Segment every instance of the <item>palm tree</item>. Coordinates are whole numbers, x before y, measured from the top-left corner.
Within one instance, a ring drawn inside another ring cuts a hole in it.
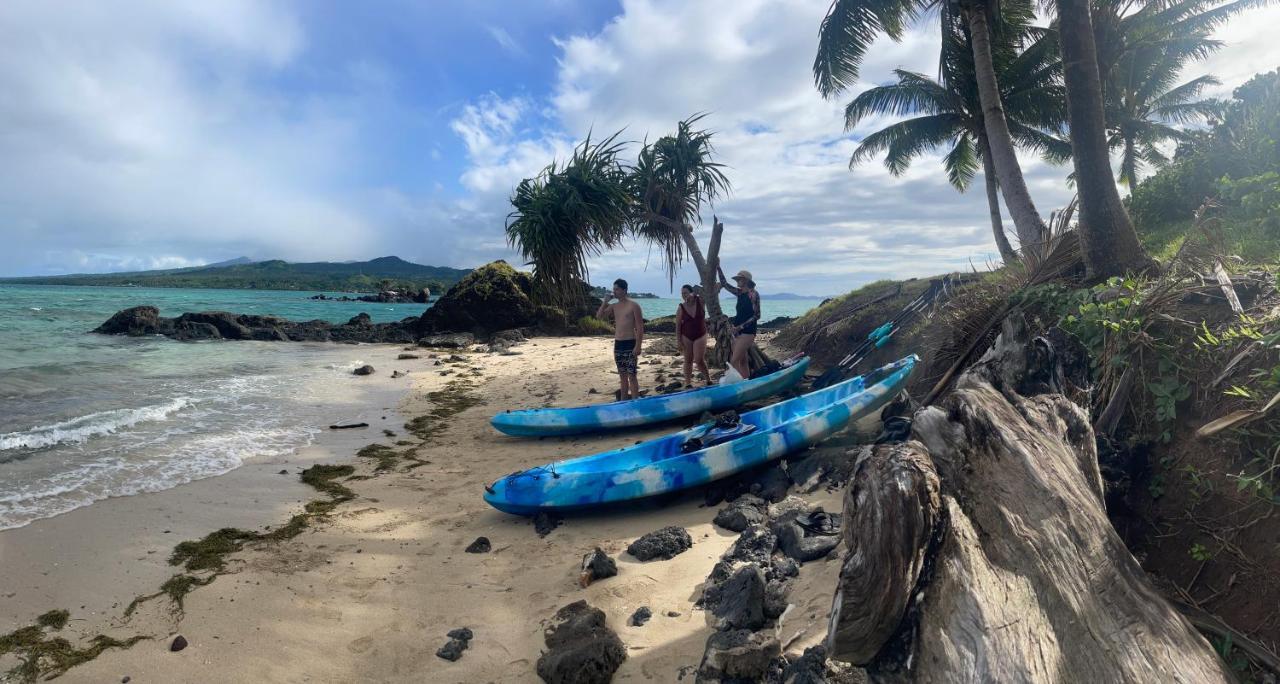
[[[617,160],[623,146],[615,134],[593,144],[590,136],[575,148],[569,160],[561,167],[554,161],[535,177],[521,181],[510,198],[513,210],[508,217],[506,231],[509,243],[534,265],[534,282],[541,299],[555,303],[567,303],[581,297],[582,285],[588,281],[587,258],[622,244],[630,220],[633,203],[627,169]]]
[[[997,17],[993,0],[889,0],[885,2],[870,0],[834,0],[820,28],[818,51],[814,65],[815,82],[820,92],[828,98],[857,83],[860,64],[866,51],[881,32],[898,41],[907,25],[929,10],[940,9],[945,32],[959,20],[968,29],[976,84],[991,163],[1020,240],[1025,245],[1039,244],[1047,237],[1047,228],[1034,205],[1017,159],[1013,133],[1005,112],[995,66],[997,49],[993,44],[993,30],[1004,31],[1006,26],[1025,25],[1033,15],[1033,8],[1027,0],[1013,0],[1002,3]]]
[[[1094,5],[1094,29],[1111,147],[1122,149],[1119,179],[1134,188],[1143,165],[1163,166],[1168,161],[1157,145],[1167,142],[1184,142],[1188,134],[1170,125],[1198,122],[1216,114],[1215,102],[1198,99],[1206,87],[1221,84],[1215,77],[1205,76],[1174,86],[1181,71],[1190,62],[1201,60],[1223,47],[1223,42],[1210,38],[1213,29],[1238,12],[1260,3],[1251,0],[1239,0],[1219,6],[1216,0],[1181,0],[1170,3],[1153,3],[1134,9],[1130,0],[1101,0]]]
[[[921,115],[895,123],[865,137],[851,157],[851,167],[883,152],[886,166],[894,176],[904,172],[916,156],[941,146],[951,147],[942,160],[949,182],[962,193],[969,187],[980,163],[983,171],[994,239],[1004,262],[1013,263],[1018,257],[1005,234],[1001,217],[997,182],[975,80],[967,27],[957,23],[944,41],[941,83],[921,74],[896,69],[897,83],[871,88],[859,94],[846,108],[846,130],[850,130],[871,114]],[[1041,152],[1049,160],[1061,163],[1070,155],[1069,144],[1043,131],[1060,126],[1062,93],[1057,81],[1056,49],[1049,35],[1044,35],[1019,54],[1012,44],[998,50],[998,78],[1009,119],[1010,130],[1020,146]]]
[[[1158,168],[1165,166],[1170,160],[1159,148],[1160,143],[1189,141],[1190,137],[1186,132],[1169,124],[1182,124],[1206,120],[1215,114],[1218,108],[1216,101],[1197,99],[1206,87],[1221,84],[1214,76],[1205,75],[1166,90],[1161,90],[1158,77],[1152,76],[1142,83],[1125,82],[1122,88],[1108,90],[1109,99],[1107,113],[1109,129],[1109,146],[1122,148],[1119,180],[1128,184],[1131,193],[1136,188],[1141,167],[1149,164]]]

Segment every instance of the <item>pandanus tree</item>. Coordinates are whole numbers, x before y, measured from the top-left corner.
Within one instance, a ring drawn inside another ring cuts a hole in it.
[[[901,40],[908,25],[926,13],[939,9],[945,31],[956,21],[963,22],[969,32],[974,74],[990,156],[1003,198],[1013,220],[1018,237],[1024,246],[1040,244],[1047,238],[1048,230],[1028,190],[1016,152],[1014,136],[1006,116],[997,76],[993,24],[996,13],[994,0],[834,0],[820,28],[817,54],[813,69],[817,89],[826,97],[833,97],[856,84],[865,53],[877,36],[884,34],[895,40]],[[1010,0],[1000,4],[1000,16],[1031,16],[1034,10],[1026,0]]]
[[[623,244],[632,215],[631,185],[628,170],[618,159],[624,147],[615,134],[594,143],[590,136],[575,148],[569,159],[561,165],[554,161],[536,176],[519,182],[511,199],[513,209],[506,224],[507,241],[534,265],[534,283],[539,298],[552,303],[568,303],[581,296],[583,284],[588,282],[588,258]]]
[[[910,71],[894,70],[897,82],[864,90],[846,107],[846,130],[851,130],[868,117],[875,115],[912,116],[865,136],[851,157],[850,167],[884,153],[884,164],[893,175],[903,174],[916,157],[932,149],[949,148],[942,161],[949,182],[959,191],[967,190],[980,167],[983,173],[993,236],[1003,260],[1011,265],[1019,257],[1005,234],[999,202],[999,190],[975,79],[968,27],[955,21],[944,35],[940,81]],[[1057,79],[1058,64],[1051,34],[1038,33],[1038,40],[1031,40],[1034,34],[1028,27],[1017,41],[1002,41],[995,50],[998,77],[1010,130],[1018,146],[1041,153],[1047,159],[1059,164],[1070,156],[1069,144],[1050,133],[1062,123],[1062,91]],[[1031,41],[1023,50],[1017,49],[1023,41]]]

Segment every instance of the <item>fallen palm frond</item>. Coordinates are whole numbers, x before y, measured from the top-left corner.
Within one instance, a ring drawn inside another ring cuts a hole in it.
[[[947,367],[922,403],[928,405],[937,400],[956,376],[973,358],[977,350],[990,344],[1002,321],[1019,301],[1019,294],[1032,287],[1056,281],[1077,279],[1084,271],[1078,235],[1071,225],[1077,202],[1074,198],[1064,209],[1051,215],[1049,238],[1040,244],[1024,246],[1022,260],[1003,269],[984,287],[971,288],[965,295],[956,297],[937,326],[949,338],[939,344],[934,357],[935,367]]]

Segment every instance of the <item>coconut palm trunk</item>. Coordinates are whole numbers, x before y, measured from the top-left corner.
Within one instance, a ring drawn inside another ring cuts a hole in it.
[[[987,9],[985,2],[974,2],[965,4],[964,10],[970,29],[976,79],[983,110],[983,119],[990,155],[991,164],[994,168],[1001,192],[1014,222],[1017,235],[1024,249],[1044,242],[1048,235],[1048,229],[1038,212],[1028,190],[1017,158],[1012,135],[1005,115],[995,71]]]
[[[1088,0],[1059,0],[1058,5],[1060,43],[1063,60],[1071,143],[1080,210],[1080,240],[1088,277],[1099,279],[1123,274],[1127,271],[1145,267],[1148,261],[1122,203],[1112,175],[1104,116],[1102,90]]]
[[[1006,265],[1011,265],[1019,259],[1017,253],[1012,247],[1004,230],[999,201],[999,188],[991,160],[990,150],[987,142],[985,133],[979,132],[979,141],[986,193],[989,209],[994,239],[1002,259]]]

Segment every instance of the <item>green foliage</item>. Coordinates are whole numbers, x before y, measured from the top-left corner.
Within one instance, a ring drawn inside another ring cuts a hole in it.
[[[1156,251],[1166,248],[1186,232],[1186,221],[1208,198],[1218,201],[1219,233],[1227,249],[1253,263],[1273,262],[1280,258],[1280,138],[1280,71],[1258,75],[1234,91],[1233,100],[1220,104],[1208,130],[1189,134],[1169,165],[1137,186],[1129,201],[1130,212],[1145,242]]]
[[[1211,559],[1214,555],[1205,547],[1199,543],[1194,543],[1189,550],[1189,554],[1194,560],[1203,562]]]
[[[614,331],[611,325],[607,322],[593,316],[583,316],[577,320],[573,326],[578,334],[589,335],[611,335]]]

